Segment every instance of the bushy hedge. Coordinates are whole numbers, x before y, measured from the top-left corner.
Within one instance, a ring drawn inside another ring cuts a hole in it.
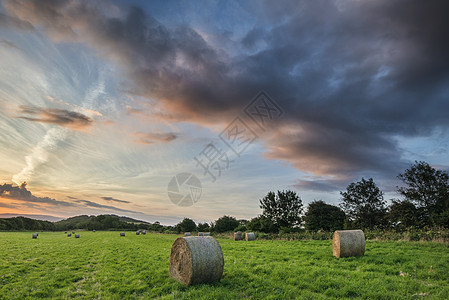
[[[369,240],[396,241],[431,241],[436,242],[449,243],[449,229],[443,228],[425,228],[421,229],[409,228],[406,230],[401,232],[393,230],[384,230],[378,229],[368,230],[364,230],[365,238]],[[325,231],[308,231],[305,230],[297,232],[288,232],[273,233],[255,232],[256,239],[263,240],[332,240],[333,232]],[[218,237],[233,239],[233,232],[217,234]]]

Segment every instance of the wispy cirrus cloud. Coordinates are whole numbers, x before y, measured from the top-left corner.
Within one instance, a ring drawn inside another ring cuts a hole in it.
[[[32,106],[20,106],[20,109],[18,118],[24,119],[30,121],[43,123],[54,124],[61,126],[79,130],[87,127],[93,125],[93,120],[89,117],[81,113],[76,112],[62,109],[50,108],[43,108]]]
[[[1,46],[14,49],[20,50],[22,49],[17,46],[17,45],[10,41],[4,39],[0,40],[0,46]]]
[[[67,129],[63,128],[50,128],[46,133],[42,140],[38,144],[34,146],[30,154],[25,156],[25,160],[26,164],[19,173],[12,176],[12,181],[18,185],[20,185],[24,182],[29,181],[35,170],[38,166],[48,161],[48,152],[57,145],[57,143],[65,138]]]
[[[80,204],[83,206],[93,208],[104,209],[121,212],[126,213],[136,213],[138,214],[140,212],[135,211],[118,208],[113,206],[100,204],[89,200],[78,199],[76,200],[72,200],[78,204]]]
[[[328,180],[316,179],[314,180],[299,180],[296,184],[292,185],[298,190],[303,191],[309,191],[328,192],[332,192],[344,190],[346,186],[346,180],[334,180],[332,179]]]
[[[103,201],[114,202],[127,204],[132,202],[118,199],[111,197],[101,197],[101,199],[105,200]]]

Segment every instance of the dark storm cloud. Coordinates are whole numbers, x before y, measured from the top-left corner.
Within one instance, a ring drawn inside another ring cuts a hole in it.
[[[103,200],[111,202],[124,203],[126,204],[131,203],[131,202],[123,200],[118,199],[111,197],[101,197],[102,200],[103,198]]]
[[[28,106],[20,106],[20,114],[19,118],[27,120],[36,122],[56,124],[61,126],[68,127],[75,129],[81,129],[91,125],[93,122],[93,120],[85,115],[80,113],[61,109],[57,109],[43,108]]]
[[[123,9],[123,16],[113,17],[90,2],[78,1],[5,1],[4,5],[10,17],[43,29],[56,40],[77,41],[85,43],[122,66],[134,84],[134,93],[157,99],[167,112],[163,117],[175,121],[186,121],[209,124],[232,119],[260,89],[267,90],[287,113],[261,137],[267,146],[266,158],[286,160],[301,170],[319,174],[333,175],[340,179],[371,172],[393,176],[406,166],[395,136],[427,136],[437,127],[447,127],[449,68],[449,20],[446,16],[449,6],[448,1],[292,1],[253,3],[254,10],[259,19],[255,26],[241,41],[243,48],[250,49],[252,54],[230,54],[208,44],[197,31],[186,26],[174,28],[166,27],[138,8]]]
[[[26,186],[26,182],[19,186],[15,186],[12,184],[8,184],[4,183],[6,184],[0,185],[0,197],[9,199],[20,200],[25,202],[29,202],[41,204],[48,204],[62,206],[73,206],[73,204],[68,202],[63,201],[59,201],[48,197],[40,197],[34,196],[31,192],[27,190]]]

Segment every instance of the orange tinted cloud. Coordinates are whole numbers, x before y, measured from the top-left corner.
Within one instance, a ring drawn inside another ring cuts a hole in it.
[[[139,138],[135,141],[135,142],[143,144],[148,144],[161,143],[165,143],[170,142],[176,139],[179,136],[176,134],[171,132],[167,133],[144,133],[138,132],[134,134]]]
[[[90,126],[93,124],[93,120],[87,116],[78,112],[70,111],[62,109],[48,108],[42,108],[31,106],[20,106],[20,115],[18,118],[24,119],[29,121],[54,124],[73,129],[80,130]]]

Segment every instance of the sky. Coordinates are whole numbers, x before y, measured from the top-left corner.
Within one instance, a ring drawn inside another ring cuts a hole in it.
[[[270,191],[295,190],[305,205],[317,199],[338,206],[341,192],[352,182],[371,177],[385,194],[386,201],[397,197],[398,175],[416,161],[426,161],[437,169],[448,170],[449,78],[449,20],[446,16],[448,1],[361,0],[298,1],[120,1],[0,0],[0,214],[13,213],[68,217],[78,215],[118,214],[164,224],[175,224],[187,216],[198,222],[210,222],[224,215],[232,215],[239,219],[249,219],[260,214],[259,200]]]

